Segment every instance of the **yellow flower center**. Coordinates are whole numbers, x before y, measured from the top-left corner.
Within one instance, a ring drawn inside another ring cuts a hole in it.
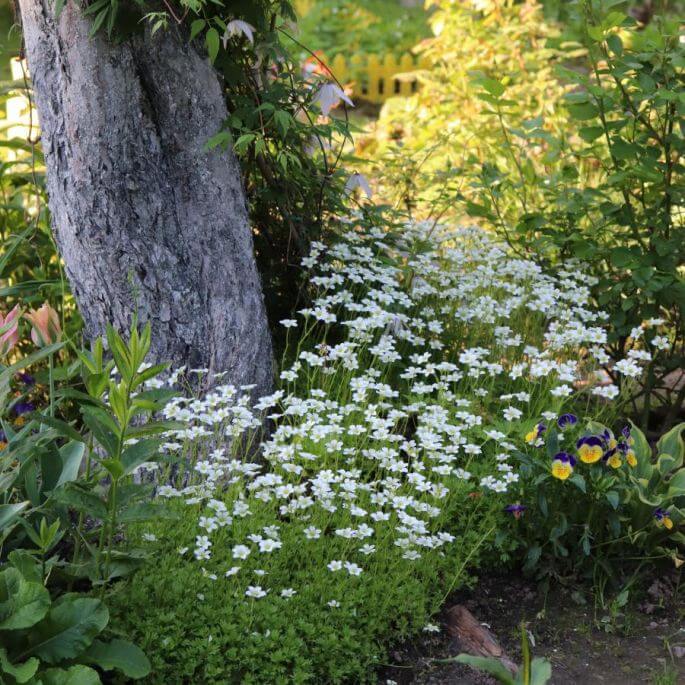
[[[622,464],[622,460],[618,454],[614,454],[613,456],[609,458],[608,462],[609,466],[610,466],[615,469],[619,468]]]
[[[552,464],[552,468],[551,472],[554,477],[561,480],[566,480],[571,474],[573,470],[570,464],[556,460]]]
[[[603,454],[603,450],[601,446],[597,445],[591,446],[592,445],[582,444],[578,451],[579,457],[582,462],[590,464],[599,461]]]

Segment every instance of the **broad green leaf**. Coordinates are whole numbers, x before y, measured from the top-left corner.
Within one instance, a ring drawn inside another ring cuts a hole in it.
[[[39,624],[35,626],[30,635],[30,647],[26,653],[31,656],[36,656],[50,664],[54,664],[65,659],[73,659],[78,657],[90,646],[94,639],[107,625],[109,618],[108,610],[102,602],[97,599],[72,595],[64,595],[53,607]]]
[[[679,497],[685,495],[685,469],[681,468],[671,479],[669,482],[669,487],[668,491],[670,497]]]
[[[620,499],[618,491],[611,490],[606,493],[606,498],[611,505],[614,510],[618,509]]]
[[[99,640],[94,641],[81,658],[84,662],[96,665],[106,671],[117,669],[121,671],[129,678],[137,679],[147,676],[150,672],[151,667],[149,661],[141,649],[126,640],[115,639],[107,643]]]
[[[206,23],[204,19],[197,19],[191,23],[190,37],[189,37],[191,41],[195,39],[200,32],[204,29]]]
[[[120,478],[125,474],[123,465],[121,461],[117,459],[104,459],[99,462],[107,471],[111,475],[114,480],[118,480]]]
[[[81,411],[84,421],[93,434],[96,439],[105,449],[110,456],[116,455],[117,451],[118,443],[116,435],[117,429],[116,425],[106,411],[96,407],[88,406],[81,406]]]
[[[0,630],[17,630],[31,627],[43,619],[50,606],[50,595],[46,588],[40,583],[26,580],[16,568],[6,568],[0,575]]]
[[[18,685],[23,685],[30,682],[37,671],[40,663],[37,658],[32,658],[20,664],[12,664],[9,659],[7,652],[5,648],[0,647],[0,674],[5,674],[11,676]],[[0,677],[0,682],[5,682],[4,678]]]

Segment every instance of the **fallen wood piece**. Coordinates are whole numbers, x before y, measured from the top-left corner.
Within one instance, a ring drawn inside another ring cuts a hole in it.
[[[456,654],[465,653],[475,656],[492,657],[499,659],[506,668],[514,674],[518,672],[518,667],[507,655],[491,631],[477,620],[469,610],[464,605],[456,605],[447,611],[447,630],[452,640],[452,646]]]

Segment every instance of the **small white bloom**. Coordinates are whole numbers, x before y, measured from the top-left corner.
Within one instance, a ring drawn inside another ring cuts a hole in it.
[[[266,597],[267,593],[261,586],[257,585],[258,586],[249,586],[245,592],[246,597],[256,598],[255,599]]]

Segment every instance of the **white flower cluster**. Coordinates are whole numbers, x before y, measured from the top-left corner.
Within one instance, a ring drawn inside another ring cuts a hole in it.
[[[287,329],[299,327],[299,345],[290,366],[281,371],[282,389],[254,403],[247,389],[220,386],[202,399],[177,398],[167,407],[167,418],[183,421],[188,427],[171,435],[166,449],[183,452],[193,475],[181,485],[159,487],[161,496],[177,495],[202,508],[194,557],[217,565],[215,577],[230,579],[250,599],[266,598],[268,590],[250,583],[254,564],[264,566],[283,551],[286,538],[304,547],[330,545],[331,554],[322,553],[322,569],[351,582],[364,574],[381,545],[407,564],[455,542],[454,513],[469,491],[503,492],[519,478],[508,458],[522,434],[523,423],[545,411],[559,414],[574,391],[592,392],[592,370],[603,361],[604,317],[589,308],[589,292],[581,269],[569,267],[552,279],[531,262],[513,258],[479,230],[411,223],[395,234],[379,229],[362,229],[352,221],[330,249],[317,242],[304,264],[316,273],[310,281],[318,289],[311,305],[281,324]],[[267,416],[272,431],[258,446],[249,444]],[[296,589],[275,587],[270,597],[292,598]],[[637,360],[629,359],[618,369],[633,376]],[[246,461],[238,456],[258,452],[262,463]],[[611,389],[598,391],[611,398]],[[338,598],[326,603],[338,607]]]

